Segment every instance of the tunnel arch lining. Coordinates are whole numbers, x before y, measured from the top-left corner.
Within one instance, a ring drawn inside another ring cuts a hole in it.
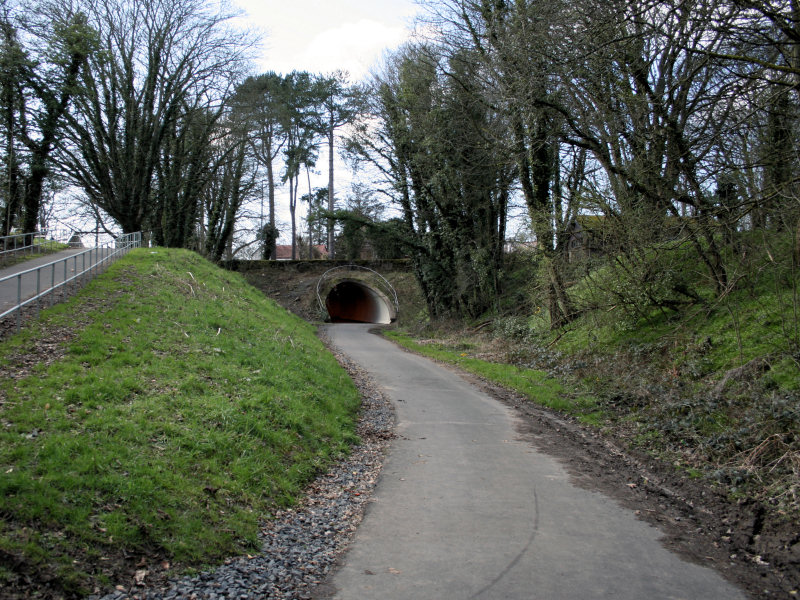
[[[398,297],[392,285],[377,271],[357,265],[345,265],[331,268],[323,274],[318,281],[316,289],[320,310],[332,320],[385,323],[393,322],[397,317],[399,306]],[[354,303],[362,303],[358,306],[348,306],[347,302]]]

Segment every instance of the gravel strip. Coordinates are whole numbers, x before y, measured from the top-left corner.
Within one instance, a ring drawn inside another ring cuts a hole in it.
[[[307,495],[298,507],[277,512],[273,519],[263,524],[260,534],[262,545],[260,555],[231,558],[222,566],[195,576],[168,580],[159,587],[147,587],[145,573],[140,574],[143,585],[132,582],[127,586],[117,586],[115,591],[104,596],[91,596],[90,600],[226,600],[265,599],[296,600],[311,599],[315,588],[320,585],[345,550],[362,517],[367,503],[378,478],[389,441],[393,438],[394,412],[391,404],[362,371],[333,349],[341,364],[346,368],[362,394],[362,408],[357,429],[362,443],[352,448],[351,454],[316,479],[307,489]]]

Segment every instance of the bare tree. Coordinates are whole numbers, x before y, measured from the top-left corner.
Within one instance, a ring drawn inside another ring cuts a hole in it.
[[[170,204],[178,211],[185,210],[178,205],[190,196],[170,187],[176,180],[164,175],[171,168],[163,162],[177,149],[173,138],[197,132],[195,114],[219,115],[223,103],[238,75],[242,71],[250,44],[247,34],[235,32],[225,25],[233,14],[221,4],[212,9],[200,0],[76,0],[76,7],[88,14],[90,25],[99,32],[101,51],[94,55],[82,83],[84,92],[69,123],[69,140],[61,154],[61,164],[74,182],[126,232],[157,226],[156,202]],[[207,144],[211,141],[193,139],[188,152],[197,152],[196,144]]]
[[[722,10],[718,2],[625,1],[564,3],[557,0],[537,1],[493,3],[494,13],[482,5],[475,10],[484,17],[483,37],[493,43],[491,60],[500,61],[502,77],[513,105],[521,105],[523,117],[532,123],[530,142],[519,147],[518,157],[526,146],[534,152],[527,164],[519,165],[525,193],[545,195],[546,171],[536,165],[547,165],[547,130],[547,119],[559,114],[561,142],[587,151],[604,170],[614,202],[605,203],[606,216],[619,222],[616,229],[620,251],[633,251],[664,235],[668,217],[679,217],[683,206],[691,206],[694,218],[684,231],[706,265],[720,294],[727,288],[728,278],[716,235],[717,211],[708,190],[715,179],[705,160],[723,129],[730,126],[729,115],[741,86],[709,52],[724,45],[726,37],[719,25],[735,18],[730,11]],[[542,175],[541,181],[525,184],[527,170]],[[514,129],[525,132],[525,120]]]
[[[95,36],[83,14],[62,14],[52,10],[46,3],[39,3],[21,15],[4,1],[0,10],[0,28],[2,35],[2,72],[0,76],[0,107],[5,147],[5,208],[3,216],[3,233],[9,233],[14,224],[18,211],[22,209],[22,229],[30,233],[37,230],[44,188],[51,171],[51,155],[60,139],[69,108],[74,99],[82,72],[95,46]],[[23,29],[31,47],[23,48],[18,32]]]
[[[749,162],[739,165],[740,170],[751,173],[750,180],[754,179],[753,173],[760,173],[760,189],[750,188],[749,202],[744,203],[751,216],[751,224],[756,228],[795,229],[795,256],[800,263],[800,157],[797,151],[800,123],[800,3],[796,0],[731,0],[728,5],[737,18],[723,30],[729,41],[723,48],[713,49],[713,56],[735,65],[738,76],[747,79],[756,91],[750,95],[750,113],[741,122],[751,141],[761,133],[759,148]]]
[[[213,260],[220,261],[231,243],[238,212],[247,197],[254,190],[254,170],[250,164],[251,158],[248,152],[247,138],[240,132],[231,132],[233,146],[225,151],[216,176],[212,184],[204,192],[207,223],[207,233],[204,245],[205,254]]]

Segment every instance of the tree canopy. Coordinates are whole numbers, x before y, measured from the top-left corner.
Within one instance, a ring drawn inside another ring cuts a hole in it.
[[[351,255],[359,234],[382,230],[381,224],[352,211],[338,212],[334,172],[335,136],[345,138],[349,156],[372,178],[370,193],[393,207],[385,228],[411,258],[432,317],[476,317],[493,310],[502,287],[510,205],[524,204],[552,326],[565,325],[579,313],[569,294],[578,231],[590,216],[602,231],[595,241],[624,285],[613,291],[621,306],[636,313],[694,302],[698,296],[678,270],[659,263],[659,247],[690,247],[719,298],[736,286],[744,231],[794,237],[795,259],[800,260],[798,117],[800,101],[800,6],[796,0],[609,0],[426,0],[426,37],[393,52],[367,85],[350,85],[345,73],[250,73],[251,36],[230,26],[234,13],[224,2],[211,8],[200,0],[76,0],[65,5],[43,0],[24,4],[3,0],[0,10],[0,142],[2,146],[2,228],[36,230],[43,194],[65,186],[81,190],[83,200],[110,229],[148,231],[157,244],[197,248],[215,259],[233,253],[238,230],[240,249],[256,243],[271,258],[282,226],[277,215],[278,191],[291,215],[290,240],[296,245],[298,200],[308,199],[315,241],[323,237],[335,256],[337,214]],[[327,149],[328,187],[312,187],[311,174]],[[269,203],[257,224],[246,208],[261,193]],[[241,234],[245,220],[251,224],[248,240]]]
[[[566,293],[575,224],[586,214],[603,219],[603,249],[629,288],[616,291],[620,304],[645,315],[648,306],[673,307],[698,299],[674,268],[659,276],[658,244],[692,247],[721,298],[734,286],[738,232],[765,231],[797,236],[795,255],[800,255],[798,168],[798,103],[800,99],[800,6],[796,1],[744,2],[736,0],[623,0],[599,3],[588,0],[433,0],[426,2],[428,41],[401,49],[387,61],[371,90],[371,113],[352,140],[352,150],[381,170],[386,192],[402,212],[419,279],[433,315],[453,314],[474,316],[489,308],[501,282],[504,209],[510,195],[523,198],[529,215],[553,328],[565,324],[578,313]]]

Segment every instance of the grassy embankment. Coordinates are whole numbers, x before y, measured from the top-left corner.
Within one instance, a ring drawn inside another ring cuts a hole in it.
[[[505,293],[497,312],[463,328],[443,328],[435,324],[389,335],[408,347],[459,366],[606,431],[676,466],[690,477],[702,477],[736,497],[751,497],[794,519],[800,518],[800,275],[793,263],[791,240],[752,236],[740,239],[740,254],[727,257],[730,287],[721,295],[716,292],[691,247],[662,247],[648,257],[641,280],[633,268],[626,274],[607,265],[576,264],[568,292],[580,316],[561,330],[551,330],[544,299],[538,287],[536,258],[516,258],[510,265]],[[672,307],[657,308],[648,302],[654,297],[678,300]],[[695,291],[695,299],[675,289]]]
[[[77,595],[109,584],[140,561],[195,567],[255,548],[259,521],[277,506],[291,504],[311,477],[352,443],[359,396],[352,382],[316,337],[312,326],[282,310],[235,274],[219,269],[191,252],[162,249],[139,249],[118,262],[70,301],[43,312],[40,320],[0,345],[0,513],[0,588],[23,574],[51,588]]]

